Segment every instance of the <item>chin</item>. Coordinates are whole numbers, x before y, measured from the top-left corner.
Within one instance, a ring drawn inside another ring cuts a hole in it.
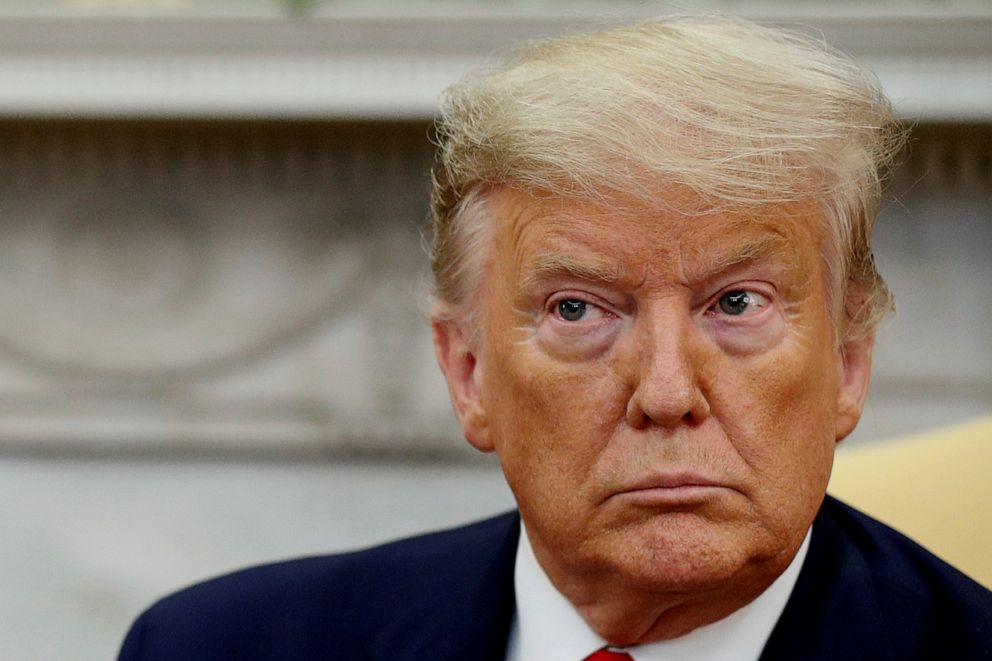
[[[644,589],[668,591],[698,590],[727,585],[728,581],[747,581],[772,577],[783,571],[788,562],[783,560],[782,545],[760,535],[750,535],[736,526],[731,527],[703,521],[687,516],[680,519],[648,522],[613,539],[608,553],[613,556],[615,570]]]

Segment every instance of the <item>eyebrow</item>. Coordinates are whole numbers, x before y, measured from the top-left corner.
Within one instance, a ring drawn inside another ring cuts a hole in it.
[[[619,265],[578,259],[571,255],[559,253],[545,253],[537,256],[529,262],[526,276],[522,280],[523,287],[529,288],[539,283],[555,279],[574,279],[607,284],[613,284],[619,281],[621,277],[621,270]]]
[[[732,270],[737,267],[753,263],[774,255],[784,257],[783,262],[786,267],[791,269],[798,266],[797,260],[790,241],[780,233],[767,233],[729,246],[716,252],[711,256],[705,256],[699,263],[699,268],[693,269],[693,275],[700,277],[706,277]]]

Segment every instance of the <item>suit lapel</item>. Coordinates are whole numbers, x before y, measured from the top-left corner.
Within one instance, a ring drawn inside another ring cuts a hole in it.
[[[761,661],[821,660],[826,661],[840,659],[847,661],[888,659],[890,655],[878,641],[884,615],[878,602],[871,572],[865,558],[829,514],[832,505],[829,496],[814,522],[810,549],[792,594],[763,651]]]
[[[394,618],[382,625],[370,648],[371,658],[377,661],[461,661],[465,659],[503,661],[514,608],[513,576],[520,518],[514,513],[495,518],[470,537],[454,540],[450,549],[417,567],[416,589],[406,592],[409,603],[396,605]]]

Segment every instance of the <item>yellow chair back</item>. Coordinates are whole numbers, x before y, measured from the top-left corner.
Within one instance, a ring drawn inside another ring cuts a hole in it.
[[[987,587],[992,589],[992,416],[963,424],[901,439],[847,448],[843,446],[838,450],[828,492],[899,530]]]

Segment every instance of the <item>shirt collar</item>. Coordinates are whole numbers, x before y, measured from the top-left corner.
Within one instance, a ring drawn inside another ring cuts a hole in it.
[[[579,661],[607,643],[589,627],[572,605],[553,585],[538,563],[530,546],[525,527],[521,524],[514,573],[516,607],[508,645],[507,661]],[[625,650],[637,661],[666,661],[676,659],[698,659],[708,661],[728,661],[757,660],[785,606],[794,587],[809,547],[810,530],[790,565],[767,589],[752,602],[723,619],[702,627],[676,639],[632,647]]]

